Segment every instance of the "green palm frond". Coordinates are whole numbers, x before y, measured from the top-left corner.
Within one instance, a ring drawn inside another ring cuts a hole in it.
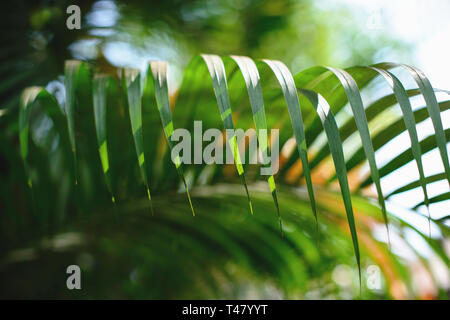
[[[129,297],[190,297],[186,288],[196,285],[199,298],[228,291],[219,287],[222,278],[269,277],[275,281],[285,296],[296,296],[307,290],[309,277],[322,281],[337,264],[348,264],[353,249],[359,276],[359,286],[363,288],[364,268],[370,259],[383,267],[388,295],[397,298],[408,296],[408,288],[398,289],[398,282],[410,283],[408,273],[396,255],[391,253],[384,242],[373,237],[373,225],[393,226],[387,232],[404,239],[403,229],[412,230],[423,238],[448,268],[449,260],[439,239],[432,238],[387,210],[385,202],[389,196],[420,187],[424,195],[424,205],[448,199],[448,191],[429,198],[426,185],[435,181],[449,180],[446,145],[450,129],[445,130],[439,113],[448,109],[448,101],[438,101],[428,80],[416,69],[408,67],[419,87],[407,91],[391,71],[395,64],[380,64],[369,67],[354,67],[343,70],[326,67],[312,67],[293,76],[282,62],[271,60],[254,61],[248,57],[203,55],[193,59],[185,71],[182,84],[176,95],[169,96],[166,62],[151,62],[146,73],[129,69],[108,76],[94,73],[87,63],[73,61],[67,62],[65,80],[66,96],[64,109],[46,90],[36,87],[25,89],[19,114],[21,153],[35,201],[26,207],[35,209],[41,237],[73,228],[85,236],[90,248],[103,257],[102,263],[111,263],[120,255],[134,254],[145,283],[155,283],[154,273],[161,273],[180,290],[177,295],[167,292],[162,282],[152,292],[128,291]],[[233,137],[222,145],[233,150],[234,166],[208,164],[184,165],[171,159],[173,144],[170,138],[175,128],[184,128],[193,132],[193,120],[202,120],[204,128],[257,128],[256,139],[262,149],[270,148],[270,137],[259,136],[258,129],[279,128],[280,146],[286,146],[293,141],[298,152],[281,155],[276,188],[273,174],[268,176],[267,183],[261,185],[258,167],[241,162],[238,147],[247,147]],[[55,136],[53,146],[38,146],[30,136],[31,111],[39,105],[52,123],[50,131]],[[420,177],[417,182],[406,182],[388,195],[382,193],[380,179],[411,161],[416,162]],[[412,147],[382,166],[376,163],[375,152],[405,131],[409,133]],[[361,97],[361,92],[377,78],[384,79],[393,92],[368,105]],[[446,171],[426,178],[421,158],[424,153],[437,147]],[[403,117],[374,133],[369,132],[370,124],[380,113],[393,107],[398,101]],[[48,197],[40,191],[52,185],[62,202],[56,210],[69,213],[54,221],[50,212],[40,216]],[[430,117],[436,133],[419,142],[415,125]],[[371,175],[359,179],[353,189],[348,173],[367,161]],[[354,133],[360,136],[354,154],[347,158],[342,145]],[[324,182],[315,181],[314,174],[331,160],[335,166]],[[412,111],[409,97],[424,95],[426,107]],[[342,124],[338,124],[336,118],[348,103],[353,114]],[[378,195],[374,198],[363,195],[360,189],[373,184]],[[431,225],[445,235],[448,227],[440,221],[428,218]],[[10,217],[15,230],[27,230],[31,225]],[[328,142],[315,151],[310,148],[322,134]],[[60,159],[57,166],[49,167],[46,153]],[[173,255],[185,266],[167,264]],[[332,188],[333,179],[339,179],[340,193]],[[269,213],[275,202],[278,221]],[[142,201],[143,185],[151,202]],[[186,191],[189,205],[182,198],[177,191]],[[118,213],[118,220],[102,218],[111,216],[111,211]],[[153,207],[154,217],[148,217],[144,211]],[[125,252],[130,245],[137,245],[134,253]],[[283,227],[284,239],[275,231]],[[125,272],[128,266],[120,266],[117,272]],[[189,207],[195,218],[185,214]],[[76,219],[78,214],[88,220]]]

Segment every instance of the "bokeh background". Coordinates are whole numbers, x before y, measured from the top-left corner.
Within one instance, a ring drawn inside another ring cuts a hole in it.
[[[448,58],[450,27],[450,3],[444,0],[382,1],[331,0],[315,1],[210,0],[124,1],[2,1],[0,15],[1,36],[0,71],[2,78],[0,88],[0,118],[9,119],[15,116],[22,88],[33,85],[43,85],[63,103],[64,99],[63,80],[64,60],[77,59],[88,62],[105,73],[120,67],[131,67],[146,70],[149,60],[166,60],[169,64],[169,89],[172,94],[176,93],[181,83],[184,69],[195,55],[203,53],[246,55],[256,59],[263,58],[282,60],[295,73],[315,65],[328,65],[341,68],[387,61],[400,62],[416,66],[425,73],[435,88],[449,89],[450,62]],[[55,259],[61,267],[75,255],[82,265],[93,270],[88,276],[92,282],[99,282],[85,297],[153,298],[202,297],[215,297],[211,292],[204,294],[202,280],[190,279],[199,287],[190,292],[173,277],[173,284],[169,278],[179,271],[180,259],[163,274],[144,275],[150,277],[154,291],[139,285],[140,269],[129,262],[145,255],[146,245],[158,240],[157,227],[135,231],[136,222],[130,222],[128,231],[133,234],[130,246],[136,245],[135,253],[126,246],[113,248],[121,241],[98,240],[102,248],[77,250]],[[4,264],[1,273],[8,285],[2,286],[1,297],[73,297],[61,289],[38,289],[39,283],[28,289],[29,283],[40,276],[56,286],[66,274],[54,275],[52,266],[48,268],[48,274],[30,272],[33,268],[44,272],[47,264],[35,261],[35,249],[22,249],[36,242],[36,236],[11,234],[6,220],[2,218],[2,257],[9,261],[11,250],[21,248],[16,259],[30,261],[32,266]],[[321,292],[318,288],[328,281],[318,276],[311,284],[304,278],[302,293],[278,290],[276,282],[254,287],[251,276],[242,271],[240,285],[215,291],[218,297],[259,298],[263,297],[338,298],[354,298],[355,276],[345,263],[345,258],[323,261],[323,270],[330,270],[327,279],[343,290]],[[6,119],[1,126],[2,137],[1,174],[4,180],[1,204],[2,211],[16,213],[16,206],[7,195],[14,194],[18,207],[27,207],[26,198],[21,192],[24,187],[19,182],[16,191],[11,191],[12,181],[23,177],[23,173],[12,174],[11,163],[19,159],[5,155],[17,147],[17,125]],[[424,252],[431,265],[435,264],[438,286],[431,284],[430,276],[417,266],[414,286],[419,286],[417,297],[425,298],[448,297],[449,276],[447,267],[435,261],[424,241],[411,234],[407,239],[417,250]],[[388,206],[389,210],[421,231],[428,232],[427,219],[404,208],[413,207],[424,200],[420,188],[391,197]],[[415,164],[411,162],[382,179],[383,191],[388,193],[419,177]],[[408,134],[404,132],[377,151],[377,164],[382,165],[409,148]],[[65,26],[67,6],[75,3],[80,6],[82,14],[82,30],[68,30]],[[443,166],[437,159],[439,154],[435,149],[424,155],[425,176],[443,172]],[[430,214],[435,220],[449,216],[450,199],[430,205]],[[65,241],[82,246],[86,241],[67,226],[67,233],[58,241],[47,246],[65,246]],[[375,84],[366,91],[364,98],[372,101],[388,93],[387,89]],[[446,180],[428,185],[430,196],[445,193],[449,188]],[[420,140],[434,132],[429,118],[417,126]],[[367,293],[368,297],[409,297],[401,294],[374,291]],[[101,229],[102,219],[97,218],[86,227],[94,234]],[[398,77],[410,88],[416,86],[406,73],[398,72]],[[168,204],[175,212],[183,194],[171,202],[163,199],[161,206]],[[450,112],[441,113],[444,129],[450,128]],[[400,248],[395,252],[405,259],[414,259],[409,252]],[[212,199],[206,199],[203,211],[215,210]],[[45,136],[45,122],[36,130],[35,137]],[[414,109],[425,104],[419,96],[412,99]],[[125,226],[119,233],[118,238],[126,238],[128,234]],[[112,286],[111,279],[121,279],[118,273],[123,274],[127,281],[119,280]],[[427,216],[427,209],[422,204],[417,211]],[[116,234],[117,230],[109,226],[105,234]],[[359,168],[362,176],[368,173],[368,166]],[[443,239],[444,249],[449,250],[449,239]],[[441,236],[441,231],[433,227],[434,236]],[[112,265],[120,271],[106,271]],[[161,246],[160,256],[169,249]],[[45,262],[51,264],[53,252]],[[170,223],[177,224],[168,212]],[[108,256],[109,250],[121,253]],[[99,276],[98,270],[104,270],[104,276]],[[369,194],[374,192],[370,188],[364,191]],[[286,287],[290,279],[283,279]],[[341,256],[352,256],[346,251]]]

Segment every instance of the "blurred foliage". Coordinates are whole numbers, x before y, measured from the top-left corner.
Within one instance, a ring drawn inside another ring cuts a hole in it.
[[[361,34],[351,23],[365,18],[352,15],[344,8],[337,10],[327,10],[310,1],[281,0],[277,1],[254,0],[236,1],[204,0],[170,1],[76,1],[82,12],[82,30],[68,30],[65,25],[67,17],[66,10],[71,1],[50,1],[46,0],[30,1],[19,0],[14,2],[1,2],[0,25],[6,31],[1,34],[2,46],[0,56],[5,62],[0,70],[5,80],[0,89],[0,105],[2,109],[17,106],[19,93],[23,87],[33,85],[44,85],[62,72],[64,61],[73,57],[94,62],[98,68],[109,71],[108,65],[140,67],[149,58],[166,60],[179,71],[174,80],[181,80],[180,72],[194,55],[199,53],[234,54],[251,56],[257,58],[275,58],[284,62],[295,73],[309,66],[320,64],[343,66],[374,63],[378,52],[392,51],[401,57],[409,57],[408,46],[397,39],[392,39],[384,34],[374,31],[369,34]]]
[[[30,169],[27,176],[20,156],[18,115],[20,94],[26,86],[45,85],[63,109],[65,94],[62,78],[64,61],[71,58],[88,61],[94,73],[107,73],[116,79],[118,72],[115,67],[131,66],[139,68],[150,59],[165,59],[175,68],[173,80],[181,82],[181,72],[195,54],[205,52],[248,55],[257,58],[274,58],[284,61],[294,73],[316,63],[342,66],[375,63],[377,52],[391,48],[408,56],[405,44],[381,34],[362,35],[351,25],[354,18],[346,10],[330,12],[310,1],[131,1],[78,1],[83,16],[82,29],[70,31],[65,27],[67,1],[2,2],[0,12],[2,32],[0,99],[0,277],[2,298],[222,298],[356,298],[359,292],[356,268],[342,202],[333,184],[315,178],[320,226],[319,239],[315,239],[314,222],[301,172],[292,172],[298,165],[295,155],[287,159],[280,173],[280,204],[286,237],[280,238],[270,194],[259,183],[255,168],[246,167],[246,175],[251,182],[250,192],[255,206],[255,217],[250,216],[244,192],[231,166],[188,168],[186,178],[192,190],[197,217],[192,217],[181,185],[168,153],[154,104],[143,98],[143,130],[148,166],[155,216],[151,216],[136,158],[127,105],[120,82],[109,88],[107,121],[111,171],[117,173],[111,185],[118,202],[112,204],[99,161],[92,102],[92,82],[85,83],[78,98],[76,141],[78,148],[77,174],[58,125],[43,112],[44,104],[36,102],[30,117]],[[429,256],[416,251],[416,263],[432,278],[433,290],[428,291],[415,287],[410,262],[399,254],[389,251],[385,242],[375,235],[383,225],[381,214],[373,199],[359,194],[352,197],[362,249],[363,283],[362,298],[448,298],[448,294],[434,277]],[[198,97],[197,104],[174,113],[174,122],[180,127],[197,119],[205,120],[205,127],[221,127],[216,113],[206,114],[201,110],[216,104],[210,83],[180,92],[180,102],[187,96]],[[440,263],[448,268],[448,258],[443,248],[445,238],[429,238],[399,218],[391,216],[392,232],[411,250],[406,234],[412,231],[424,240]],[[282,128],[280,140],[284,145],[292,135],[285,106],[280,100],[280,89],[265,89],[272,103],[268,113],[268,126]],[[237,92],[234,96],[238,117],[237,127],[249,128],[252,116],[245,100],[245,86],[235,77]],[[73,263],[81,265],[83,290],[74,293],[65,289],[66,267]],[[365,287],[366,267],[377,264],[383,273],[382,290],[374,291]],[[308,146],[322,131],[312,130],[317,121],[304,117],[310,131]],[[326,157],[317,161],[316,172],[332,165]],[[433,221],[444,236],[449,230],[443,221]],[[343,94],[341,90],[327,92],[338,100]],[[73,184],[75,173],[79,176],[78,185]],[[33,182],[32,190],[27,184],[29,176]],[[192,82],[200,85],[204,78]]]

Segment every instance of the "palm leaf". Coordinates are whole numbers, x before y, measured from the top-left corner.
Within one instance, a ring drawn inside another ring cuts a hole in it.
[[[32,184],[31,178],[28,172],[29,164],[28,165],[29,153],[29,126],[31,109],[37,101],[41,104],[46,115],[51,118],[57,130],[61,137],[63,146],[68,145],[64,143],[68,140],[68,136],[67,129],[64,123],[65,122],[65,118],[57,101],[48,91],[40,87],[32,87],[25,89],[21,97],[21,106],[19,112],[19,134],[21,155],[28,178],[28,183],[31,188]]]
[[[380,173],[382,177],[390,173],[414,159],[411,149],[407,149],[379,169]],[[430,136],[420,141],[420,147],[423,153],[425,153],[437,147],[435,136]],[[363,188],[371,184],[371,180],[372,179],[368,178],[362,182],[359,187]],[[450,129],[446,129],[444,132],[446,140],[450,139]]]
[[[421,178],[404,186],[397,189],[396,189],[387,195],[386,198],[388,198],[396,194],[408,191],[415,188],[422,186],[423,182]],[[425,178],[425,183],[427,184],[446,179],[446,177],[445,173],[439,173]]]
[[[341,140],[340,139],[337,125],[333,115],[327,102],[323,97],[311,91],[303,90],[300,92],[305,95],[311,103],[316,109],[320,119],[322,122],[328,138],[328,142],[335,166],[340,185],[347,216],[348,223],[350,228],[357,265],[358,265],[359,279],[361,284],[361,273],[360,256],[358,240],[352,206],[350,193],[348,183],[344,157]]]
[[[79,61],[74,60],[70,60],[65,63],[65,81],[64,81],[66,93],[65,110],[67,117],[68,129],[70,142],[74,161],[75,175],[75,183],[76,185],[78,180],[77,165],[77,153],[75,133],[75,110],[77,102],[76,100],[77,92],[79,85],[82,80],[83,72],[87,68],[85,64]]]
[[[125,69],[123,77],[124,79],[124,86],[126,89],[126,93],[128,100],[129,109],[131,124],[136,150],[138,162],[142,177],[146,186],[147,194],[150,203],[150,207],[153,215],[153,209],[149,186],[148,176],[146,170],[143,135],[142,130],[142,104],[141,99],[142,95],[141,88],[141,80],[139,70],[133,69]]]
[[[170,108],[168,91],[167,80],[167,62],[150,62],[150,68],[152,73],[155,90],[155,94],[158,108],[167,141],[171,151],[173,146],[170,138],[174,130]],[[177,170],[186,190],[186,192],[193,216],[195,216],[195,212],[193,208],[191,199],[186,181],[184,175],[181,162],[178,156],[173,160]]]
[[[410,137],[413,155],[415,159],[419,172],[420,179],[420,183],[424,194],[425,199],[425,203],[428,209],[429,203],[428,196],[426,188],[425,177],[422,163],[421,158],[422,153],[421,151],[416,129],[415,125],[416,125],[410,102],[405,90],[401,83],[393,74],[388,71],[374,67],[373,70],[381,74],[384,78],[390,85],[392,88],[403,113],[403,118]],[[428,210],[429,219],[430,219],[430,215]]]
[[[214,89],[221,118],[223,122],[225,129],[229,130],[233,130],[234,128],[232,117],[232,111],[229,98],[224,64],[220,57],[215,55],[201,55],[206,64],[212,80]],[[253,209],[245,177],[244,171],[237,146],[236,136],[233,136],[227,141],[233,153],[234,160],[239,176],[240,176],[246,192],[249,204],[251,214],[253,215]]]
[[[311,225],[315,225],[317,235],[317,209],[323,212],[326,230],[337,229],[344,233],[349,231],[356,261],[361,289],[361,267],[360,238],[362,248],[377,248],[377,254],[369,251],[367,255],[376,260],[384,246],[370,241],[370,224],[354,217],[365,215],[387,226],[387,215],[379,179],[414,159],[421,175],[418,181],[401,186],[386,197],[421,186],[429,203],[448,199],[448,193],[443,192],[429,200],[426,194],[426,184],[446,178],[447,173],[425,178],[420,155],[440,145],[439,120],[434,119],[436,134],[418,142],[415,124],[428,118],[428,114],[436,113],[436,104],[441,112],[448,109],[449,101],[434,104],[422,77],[418,89],[405,90],[399,80],[387,70],[392,65],[377,65],[370,68],[355,67],[344,70],[316,67],[301,72],[293,77],[285,65],[278,61],[265,60],[257,66],[264,66],[275,75],[276,83],[262,83],[256,64],[250,58],[234,56],[224,62],[218,56],[203,55],[195,58],[186,70],[180,97],[171,105],[167,81],[167,64],[163,62],[151,62],[141,91],[140,71],[128,69],[124,72],[124,89],[131,127],[141,175],[148,190],[148,177],[161,166],[151,166],[149,162],[157,163],[172,150],[173,144],[170,138],[174,128],[172,117],[188,122],[199,117],[215,123],[211,114],[196,106],[211,102],[205,96],[213,91],[224,129],[234,129],[234,116],[245,126],[255,125],[259,144],[265,157],[268,146],[268,137],[260,134],[259,129],[267,129],[264,99],[270,98],[271,110],[282,111],[277,124],[287,133],[291,126],[299,153],[293,154],[280,173],[280,178],[298,162],[294,160],[300,158],[307,189],[296,201],[282,193],[278,197],[272,174],[268,180],[281,229],[280,209],[286,205],[311,215]],[[184,216],[176,215],[167,218],[156,218],[153,242],[158,245],[152,253],[152,262],[163,264],[168,257],[163,253],[169,247],[156,238],[169,238],[184,227],[188,233],[180,237],[180,241],[193,250],[209,250],[200,243],[206,237],[211,246],[222,248],[252,270],[262,259],[267,267],[278,270],[275,261],[286,267],[286,273],[279,271],[287,288],[290,279],[296,278],[295,283],[300,286],[304,278],[299,270],[305,267],[290,262],[295,256],[291,249],[283,247],[273,230],[272,221],[258,215],[254,223],[245,224],[245,229],[230,220],[243,218],[235,208],[223,221],[211,223],[217,218],[206,214],[210,206],[217,205],[216,197],[239,197],[239,193],[232,188],[223,195],[223,189],[194,186],[198,177],[190,173],[207,170],[205,165],[199,165],[196,170],[184,171],[180,160],[174,159],[177,172],[186,190],[192,214],[195,215],[184,172],[189,174],[193,197],[200,199],[211,197],[211,204],[199,206],[203,216],[196,223]],[[85,90],[91,85],[89,70],[84,63],[72,61],[66,64],[66,117],[60,113],[54,123],[62,123],[58,131],[67,147],[65,155],[77,161],[78,148],[83,146],[77,132],[83,123],[78,121],[76,111],[88,95],[93,103],[92,121],[95,125],[97,139],[96,152],[100,154],[100,163],[109,194],[113,194],[109,167],[117,155],[108,149],[112,142],[107,140],[107,126],[109,76],[94,76],[90,93]],[[379,207],[370,204],[367,197],[351,196],[347,172],[366,159],[369,163],[371,175],[359,183],[359,189],[374,183],[377,189]],[[20,140],[23,159],[28,161],[28,132],[29,110],[34,100],[41,100],[58,108],[55,98],[40,89],[30,89],[26,92],[20,118]],[[376,166],[374,151],[406,130],[410,134],[412,147],[381,167]],[[338,178],[343,207],[338,193],[328,193],[321,189],[313,188],[315,170],[329,155],[333,161],[336,173],[328,181]],[[249,196],[249,189],[261,203],[255,203],[255,211],[266,212],[267,202],[263,191],[255,184],[247,184],[237,148],[237,140],[229,141],[237,170],[246,191],[246,200],[252,213],[253,206]],[[292,233],[292,227],[305,228],[304,219],[287,212],[283,219],[287,243],[298,245],[298,250],[311,255],[311,241],[300,232]],[[364,110],[360,92],[375,79],[380,74],[391,86],[394,93],[381,98]],[[374,119],[378,113],[393,106],[398,100],[404,116],[370,137],[368,122]],[[344,158],[343,141],[357,131],[361,137],[361,146],[348,160]],[[157,134],[153,121],[155,116],[162,123],[169,150],[155,146]],[[311,146],[323,131],[329,146],[322,146],[309,163],[306,146]],[[425,92],[427,107],[412,112],[409,98]],[[334,116],[339,114],[348,103],[354,115],[339,127]],[[158,210],[166,211],[169,204],[155,196]],[[167,172],[155,175],[155,187],[162,184],[158,179],[166,179]],[[214,171],[213,176],[220,181],[225,177],[224,171]],[[123,175],[125,180],[134,185],[134,175]],[[85,166],[90,160],[77,163],[82,172],[86,172]],[[236,82],[238,72],[243,76],[244,84]],[[299,101],[297,90],[308,99]],[[182,204],[169,203],[183,212]],[[207,283],[215,287],[215,280],[209,277]],[[281,139],[284,144],[290,136],[283,134]],[[438,251],[437,245],[430,240],[429,245]],[[433,220],[434,224],[445,231],[445,227]],[[203,81],[205,76],[211,77],[212,83]],[[157,113],[150,110],[156,101]],[[197,262],[191,262],[192,270],[198,267]],[[262,229],[271,231],[259,237]],[[398,218],[390,217],[394,223],[399,224]],[[448,129],[443,131],[445,140],[449,133]],[[222,261],[223,256],[219,253],[216,258]],[[119,115],[118,122],[126,119]],[[121,110],[110,110],[119,114]],[[253,262],[250,254],[257,258]],[[223,270],[227,277],[232,275]],[[144,128],[145,124],[154,128]]]
[[[318,229],[318,222],[316,206],[307,155],[307,149],[304,130],[303,120],[300,108],[297,91],[293,77],[289,70],[282,62],[274,60],[263,60],[273,71],[281,86],[291,120],[291,124],[293,128],[299,154],[301,159],[311,205]]]
[[[93,102],[98,148],[100,158],[107,187],[112,196],[112,202],[115,202],[115,198],[112,191],[110,167],[108,154],[107,133],[107,123],[106,119],[107,105],[107,89],[110,78],[104,75],[98,75],[94,77],[93,86]]]
[[[267,126],[265,116],[264,104],[263,99],[258,70],[254,62],[249,57],[235,56],[231,56],[238,66],[245,80],[253,116],[253,119],[260,148],[263,158],[263,162],[266,166],[270,164],[270,160],[268,157],[268,147]],[[267,179],[272,196],[276,207],[280,228],[281,235],[283,234],[282,227],[282,222],[280,214],[275,183],[273,174],[270,174]],[[236,143],[234,148],[238,149]]]
[[[440,115],[440,111],[437,100],[430,82],[423,72],[414,67],[406,65],[401,65],[390,63],[382,63],[384,64],[374,65],[381,68],[393,68],[399,66],[401,66],[410,72],[417,84],[425,100],[428,111],[434,127],[435,133],[435,137],[445,170],[447,177],[448,182],[450,186],[450,165],[446,147],[446,139]]]

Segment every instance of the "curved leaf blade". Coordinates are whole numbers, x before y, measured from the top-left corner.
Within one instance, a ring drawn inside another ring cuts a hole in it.
[[[136,150],[138,163],[142,177],[146,186],[147,195],[149,200],[152,214],[154,214],[148,179],[146,168],[144,150],[144,146],[142,130],[142,105],[141,96],[142,98],[140,71],[136,69],[125,68],[123,76],[124,80],[124,86],[127,98],[132,131]]]
[[[292,75],[286,65],[280,61],[274,60],[263,60],[271,69],[275,75],[281,87],[286,103],[290,117],[295,139],[296,139],[298,151],[301,159],[311,206],[316,222],[316,228],[318,228],[318,221],[316,205],[307,155],[307,149],[303,121],[296,86]]]
[[[343,199],[353,244],[359,275],[360,287],[361,289],[361,273],[360,254],[356,228],[352,205],[351,196],[348,183],[344,155],[341,141],[339,137],[339,131],[335,119],[327,102],[321,95],[309,90],[299,90],[311,103],[315,108],[323,125],[326,134],[328,138],[328,145],[329,145],[339,182]]]
[[[450,187],[450,165],[446,145],[446,139],[440,115],[440,112],[437,100],[430,82],[423,72],[414,67],[402,64],[388,63],[384,63],[382,64],[374,65],[375,67],[386,68],[391,68],[400,66],[409,71],[417,84],[425,100],[428,111],[434,127],[436,141],[446,173],[448,182]]]
[[[413,160],[413,157],[411,149],[407,149],[379,169],[380,174],[382,177],[396,170],[407,163]],[[436,140],[434,135],[432,135],[420,141],[420,146],[423,154],[434,149],[437,145]],[[362,182],[359,188],[364,188],[372,183],[370,177]],[[444,132],[446,140],[450,139],[450,129],[446,129]]]
[[[109,168],[110,168],[108,155],[107,132],[106,114],[107,110],[107,88],[109,80],[109,77],[104,75],[95,75],[93,82],[93,100],[94,116],[98,146],[98,149],[106,184],[111,196],[112,202],[115,202],[115,198],[112,191],[111,182],[111,174]]]
[[[411,190],[418,187],[421,187],[423,183],[421,179],[420,179],[399,188],[393,191],[386,196],[386,198],[389,198],[394,195],[397,194]],[[440,173],[438,174],[429,176],[425,178],[425,183],[428,184],[446,179],[446,174],[444,173]]]
[[[214,91],[217,101],[219,110],[223,123],[225,129],[234,129],[232,115],[232,111],[229,98],[227,84],[225,69],[222,59],[216,55],[203,54],[201,56],[206,64],[212,80]],[[253,208],[245,178],[244,170],[241,162],[239,153],[237,149],[236,138],[234,137],[232,141],[227,141],[232,151],[235,164],[237,170],[245,189],[251,214],[253,216]]]
[[[246,85],[251,107],[258,141],[263,157],[263,162],[270,165],[270,160],[268,156],[268,144],[267,129],[261,85],[260,84],[260,79],[258,70],[253,60],[247,57],[241,56],[231,56],[238,66],[244,78]],[[267,179],[269,186],[277,212],[281,235],[283,235],[282,226],[282,222],[278,203],[276,187],[274,180],[273,174],[270,174]]]
[[[323,70],[331,71],[337,78],[342,86],[352,110],[358,131],[361,138],[363,148],[370,168],[372,179],[376,188],[378,196],[378,201],[380,205],[386,228],[389,240],[389,233],[388,220],[384,198],[381,187],[378,169],[375,158],[375,154],[370,135],[365,111],[359,90],[355,80],[353,78],[349,73],[343,70],[330,67],[323,67]]]
[[[428,209],[429,205],[429,199],[426,187],[425,176],[421,157],[422,153],[418,138],[414,116],[409,98],[401,82],[393,74],[388,71],[374,67],[370,68],[379,73],[391,87],[401,108],[405,125],[408,131],[411,142],[411,149],[419,171],[420,182],[424,195],[425,200],[424,201]],[[428,214],[429,228],[430,226],[430,212],[428,210]]]
[[[150,63],[151,75],[152,73],[155,89],[155,93],[157,105],[163,127],[170,150],[172,151],[173,144],[170,138],[173,132],[173,125],[170,107],[167,80],[167,62],[163,61],[151,61]],[[195,216],[195,212],[192,203],[187,184],[184,175],[181,162],[179,158],[175,158],[174,160],[177,171],[185,187],[188,199],[193,216]]]
[[[64,79],[65,91],[65,109],[67,120],[69,139],[71,146],[74,162],[75,180],[75,184],[78,184],[78,180],[77,149],[75,135],[75,109],[77,102],[77,94],[81,79],[81,73],[83,68],[87,68],[86,64],[81,61],[75,60],[69,60],[65,62],[65,75]]]

